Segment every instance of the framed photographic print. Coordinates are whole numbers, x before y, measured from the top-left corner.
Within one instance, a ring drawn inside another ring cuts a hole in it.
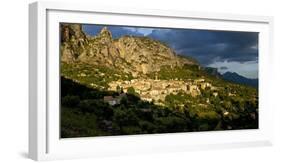
[[[29,85],[29,157],[36,160],[64,159],[68,158],[108,156],[114,155],[138,153],[162,152],[211,148],[268,145],[272,144],[272,111],[273,107],[270,103],[270,90],[274,89],[270,84],[273,73],[271,71],[274,58],[271,51],[272,47],[272,17],[201,13],[180,11],[170,11],[139,9],[132,9],[98,6],[94,4],[82,4],[38,2],[30,4],[29,15],[30,19],[29,38],[29,70],[30,74]]]

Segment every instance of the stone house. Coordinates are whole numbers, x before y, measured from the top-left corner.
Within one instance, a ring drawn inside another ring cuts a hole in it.
[[[218,96],[218,92],[213,92],[213,96],[217,97]]]
[[[104,102],[106,102],[110,105],[113,106],[117,104],[120,104],[120,100],[117,99],[111,96],[104,96]]]
[[[104,102],[106,102],[110,105],[113,106],[119,104],[120,104],[122,98],[127,96],[125,95],[127,94],[123,93],[121,94],[120,95],[116,97],[110,96],[104,96]]]
[[[197,85],[187,85],[187,89],[188,91],[191,95],[192,96],[194,97],[200,94],[200,91]]]
[[[150,102],[154,99],[149,95],[144,95],[140,97],[143,98],[141,99],[149,102]]]

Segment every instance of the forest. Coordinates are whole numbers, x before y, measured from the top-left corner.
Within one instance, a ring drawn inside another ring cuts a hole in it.
[[[200,96],[195,98],[183,92],[175,95],[171,94],[166,97],[165,102],[166,106],[161,106],[155,105],[153,101],[149,102],[140,99],[133,89],[127,93],[110,91],[102,91],[98,89],[94,89],[65,78],[61,77],[62,94],[61,95],[61,138],[101,136],[140,134],[167,133],[201,131],[221,130],[240,129],[254,129],[258,128],[258,113],[256,109],[258,105],[257,100],[244,100],[240,98],[227,96],[227,90],[221,92],[219,97],[211,97],[207,90]],[[111,105],[103,100],[105,96],[118,97],[123,94],[119,104]],[[210,104],[207,108],[203,105],[196,105],[202,101],[205,101],[205,98],[210,98]],[[246,89],[244,94],[247,94]]]

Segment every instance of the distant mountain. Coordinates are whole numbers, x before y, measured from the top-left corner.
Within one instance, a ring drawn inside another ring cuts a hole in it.
[[[225,80],[236,83],[241,84],[247,85],[250,86],[257,88],[258,88],[258,79],[250,79],[240,75],[234,72],[227,72],[223,74],[222,73],[222,78]]]

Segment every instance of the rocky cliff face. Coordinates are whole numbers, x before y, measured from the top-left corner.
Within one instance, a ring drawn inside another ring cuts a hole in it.
[[[71,24],[65,24],[61,26],[61,61],[68,63],[82,62],[95,65],[100,65],[107,66],[113,68],[122,70],[124,72],[130,73],[134,76],[137,76],[160,70],[161,66],[168,66],[173,67],[178,66],[182,66],[185,64],[196,64],[196,63],[186,58],[178,57],[176,53],[170,48],[166,45],[160,42],[147,37],[124,36],[117,39],[113,39],[110,31],[105,27],[103,28],[97,36],[91,37],[90,36],[86,37],[86,36],[82,30],[81,25]]]
[[[81,54],[82,53],[85,51],[85,47],[88,43],[88,39],[87,39],[85,34],[83,33],[81,25],[75,24],[61,24],[60,28],[61,34],[61,60],[64,62],[68,63],[72,63],[76,61]]]

